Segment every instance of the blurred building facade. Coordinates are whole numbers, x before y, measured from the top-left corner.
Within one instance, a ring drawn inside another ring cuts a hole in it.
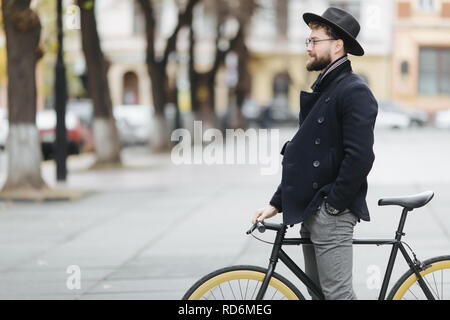
[[[340,7],[350,11],[359,21],[361,25],[360,40],[366,52],[365,57],[351,57],[355,72],[362,75],[367,81],[378,98],[387,99],[391,97],[391,63],[394,4],[393,0],[333,0],[258,0],[260,7],[254,15],[247,31],[247,42],[251,56],[249,67],[252,80],[252,98],[262,105],[270,104],[274,96],[275,82],[280,79],[287,79],[289,107],[296,112],[299,108],[298,98],[300,90],[308,90],[317,75],[306,71],[305,66],[307,58],[304,41],[309,34],[309,29],[302,19],[303,12],[314,12],[320,14],[329,6]],[[139,5],[133,0],[112,1],[108,0],[98,0],[97,7],[98,26],[104,52],[111,62],[109,77],[113,104],[128,103],[136,103],[151,104],[150,82],[145,63],[145,25]],[[211,30],[215,30],[214,26],[215,20],[205,6],[201,2],[195,12],[195,31],[198,35],[198,49],[202,59],[195,62],[202,68],[208,65],[214,52]],[[167,37],[178,20],[175,0],[158,1],[157,9],[163,15],[158,24],[160,34]],[[217,110],[224,110],[227,98],[224,71],[218,75],[217,93],[220,97]],[[164,40],[159,45],[164,46]]]
[[[444,0],[396,0],[396,11],[393,37],[393,70],[392,74],[393,94],[393,99],[415,108],[423,109],[432,112],[437,110],[450,108],[450,0]]]
[[[297,112],[299,108],[299,91],[308,89],[318,74],[305,71],[307,57],[304,42],[311,32],[301,17],[304,12],[323,13],[328,6],[340,7],[352,13],[362,25],[358,39],[366,51],[363,57],[350,56],[354,71],[364,77],[379,100],[395,100],[411,107],[432,111],[450,107],[450,0],[257,0],[260,7],[253,15],[247,31],[247,43],[250,53],[249,69],[251,76],[251,98],[262,106],[271,104],[277,89],[287,95],[288,104],[292,111]],[[145,22],[141,8],[135,0],[97,0],[96,5],[97,24],[103,51],[110,64],[108,75],[113,105],[128,104],[152,105],[151,84],[145,61],[146,42],[145,35]],[[206,70],[211,63],[215,52],[215,19],[213,10],[208,9],[208,1],[201,1],[194,11],[194,25],[197,41],[196,65],[201,70]],[[157,0],[155,5],[159,15],[157,26],[160,36],[156,45],[157,51],[164,49],[166,39],[177,23],[177,0]],[[66,63],[71,62],[74,74],[81,75],[85,72],[84,59],[77,31],[72,30],[73,37],[65,41]],[[224,111],[228,104],[227,76],[223,67],[217,77],[217,111]],[[182,29],[179,37],[178,50],[184,52],[188,50],[188,33]],[[0,106],[6,106],[6,79],[0,79]],[[0,63],[6,59],[4,32],[0,29]],[[186,67],[182,73],[176,80],[184,91],[188,85]],[[181,54],[179,65],[186,64],[186,58]],[[70,0],[64,3],[74,3]]]
[[[128,104],[140,104],[151,105],[152,103],[150,80],[148,74],[145,61],[146,44],[145,33],[145,22],[139,4],[134,0],[123,0],[119,1],[103,0],[98,0],[96,6],[97,25],[103,51],[110,64],[108,76],[113,105]],[[163,1],[167,4],[169,1]]]

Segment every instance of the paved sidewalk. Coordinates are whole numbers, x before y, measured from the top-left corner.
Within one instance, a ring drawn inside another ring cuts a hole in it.
[[[81,200],[31,203],[0,202],[0,299],[178,299],[198,278],[215,269],[234,264],[248,264],[267,265],[271,247],[245,235],[254,211],[267,203],[280,181],[281,171],[274,175],[261,175],[258,165],[173,165],[169,155],[154,155],[141,148],[134,148],[123,151],[124,169],[86,170],[94,161],[92,154],[70,158],[68,182],[64,184],[56,184],[53,162],[44,163],[42,169],[44,177],[51,187],[90,191]],[[379,131],[376,136],[376,163],[370,176],[368,199],[372,222],[358,224],[355,236],[359,238],[392,238],[400,216],[400,210],[395,207],[376,207],[379,197],[411,194],[434,189],[436,196],[427,207],[413,211],[406,222],[406,240],[422,259],[450,253],[450,217],[447,213],[450,206],[450,131],[425,130]],[[389,253],[389,247],[360,247],[354,249],[354,273],[355,291],[360,299],[375,299],[378,292],[367,283],[379,273],[382,281]],[[67,272],[68,266],[78,266],[81,273],[81,288],[70,290],[66,284],[71,275]],[[406,270],[400,255],[392,279],[397,279]],[[293,247],[286,250],[302,266],[300,248]],[[298,285],[292,274],[280,263],[277,270]],[[280,138],[281,143],[290,138],[295,131],[283,129]],[[297,236],[299,225],[289,230],[289,236]],[[260,237],[271,241],[273,235],[267,232]],[[0,184],[4,179],[4,168],[0,167]]]

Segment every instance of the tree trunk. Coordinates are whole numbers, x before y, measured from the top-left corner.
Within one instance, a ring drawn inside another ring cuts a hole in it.
[[[218,122],[215,107],[215,86],[216,76],[220,66],[224,64],[227,54],[231,51],[236,51],[239,57],[239,80],[243,79],[241,72],[246,72],[248,53],[245,44],[245,38],[244,34],[245,22],[241,22],[239,29],[234,38],[230,39],[230,44],[228,49],[224,51],[219,49],[220,33],[220,24],[217,28],[216,49],[216,53],[212,68],[208,72],[200,73],[195,70],[194,61],[194,54],[195,38],[193,34],[193,24],[190,25],[190,59],[189,72],[191,87],[191,97],[192,109],[194,113],[195,120],[203,121],[207,127],[218,127]],[[241,112],[241,107],[243,100],[242,95],[243,93],[239,90],[243,84],[241,82],[235,90],[237,97],[237,104],[230,100],[228,113],[225,120],[225,125],[229,125],[234,128],[240,128],[244,127],[244,123]]]
[[[243,29],[237,35],[234,51],[238,54],[238,81],[235,92],[236,96],[236,103],[239,111],[240,123],[242,127],[244,122],[242,112],[243,103],[244,103],[247,96],[250,92],[251,88],[250,78],[250,74],[247,69],[249,57],[249,53],[245,43],[245,38],[244,34]]]
[[[154,128],[150,143],[151,143],[151,149],[156,152],[161,152],[168,151],[170,147],[170,130],[165,116],[164,109],[168,99],[168,80],[166,72],[166,64],[162,62],[149,61],[147,64],[148,70],[151,80],[151,86],[155,113],[154,118]]]
[[[36,87],[35,70],[37,61],[42,55],[39,45],[41,26],[39,18],[35,12],[30,9],[30,0],[2,0],[3,23],[5,30],[8,67],[8,100],[9,134],[7,143],[8,163],[7,179],[2,191],[6,192],[34,190],[48,188],[41,175],[40,164],[42,156],[38,131],[35,124],[36,112]]]
[[[203,73],[195,71],[195,38],[192,20],[189,26],[190,30],[189,41],[189,52],[190,56],[189,65],[189,75],[191,98],[191,107],[194,117],[194,121],[202,121],[205,128],[217,128],[219,125],[215,112],[215,80],[218,68],[219,68],[222,57],[222,52],[217,48],[215,61],[211,70]],[[216,42],[216,47],[217,47],[218,39]],[[217,28],[217,29],[219,33],[219,28]]]
[[[105,59],[100,45],[100,41],[97,29],[94,7],[95,7],[95,0],[78,0],[78,4],[80,8],[80,19],[81,25],[82,45],[87,67],[88,87],[88,91],[93,103],[94,109],[94,137],[97,160],[97,164],[120,162],[120,146],[118,134],[113,115],[112,104],[107,76],[108,63]]]
[[[217,128],[219,125],[216,115],[215,110],[215,78],[217,72],[214,70],[209,72],[201,73],[194,71],[191,74],[191,80],[195,83],[193,92],[192,93],[193,97],[192,102],[196,104],[194,109],[194,119],[197,121],[203,121],[203,128]]]
[[[162,57],[156,57],[155,49],[156,27],[155,11],[152,2],[148,0],[137,0],[143,10],[146,23],[146,38],[147,42],[146,57],[147,67],[152,84],[151,88],[153,96],[153,102],[155,110],[155,131],[152,138],[151,144],[154,151],[167,151],[171,148],[170,134],[170,130],[168,126],[164,111],[166,105],[168,101],[168,79],[166,70],[169,54],[176,50],[176,43],[178,32],[182,27],[190,24],[192,20],[192,13],[194,7],[200,0],[188,0],[185,10],[178,15],[178,22],[174,31],[167,41],[167,44]]]

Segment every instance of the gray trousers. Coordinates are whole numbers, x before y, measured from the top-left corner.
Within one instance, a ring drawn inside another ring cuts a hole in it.
[[[353,290],[352,278],[353,256],[352,242],[354,227],[359,220],[348,209],[336,216],[329,215],[322,204],[319,210],[304,221],[301,226],[300,233],[302,237],[309,237],[314,245],[302,245],[305,264],[305,273],[321,288],[326,300],[355,300],[356,296]],[[317,299],[312,292],[309,292],[313,299]]]

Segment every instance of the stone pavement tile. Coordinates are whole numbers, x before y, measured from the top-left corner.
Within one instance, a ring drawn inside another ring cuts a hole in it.
[[[376,157],[372,171],[370,175],[369,183],[379,183],[387,185],[404,184],[416,185],[420,186],[426,184],[433,185],[436,183],[450,183],[450,174],[448,174],[448,163],[450,163],[450,148],[446,147],[450,138],[450,130],[437,130],[430,128],[415,130],[404,130],[397,132],[393,132],[389,130],[375,130],[375,144],[374,148]]]
[[[83,284],[88,286],[93,284],[95,282],[84,281],[80,290],[69,290],[66,285],[66,280],[62,281],[42,281],[30,282],[29,277],[21,281],[18,279],[8,280],[2,279],[2,288],[0,291],[0,299],[38,299],[44,296],[54,299],[75,299],[79,296],[79,292],[83,289]]]
[[[81,300],[180,300],[185,293],[184,291],[160,291],[156,292],[128,292],[106,293],[99,293],[87,294],[82,296]]]
[[[142,194],[139,201],[131,202],[135,205],[126,204],[116,207],[109,212],[105,212],[103,217],[96,212],[91,212],[92,216],[97,217],[98,221],[92,225],[79,230],[79,232],[59,243],[55,243],[53,247],[40,255],[37,259],[46,261],[53,266],[57,265],[62,267],[72,264],[88,266],[120,264],[130,257],[139,249],[146,246],[164,230],[165,226],[176,221],[176,219],[185,212],[171,202],[162,200],[158,202],[153,199],[144,200]],[[189,202],[195,207],[197,201],[195,197],[191,197],[190,202],[187,198],[185,208],[190,208]],[[167,212],[163,216],[158,216],[158,212]],[[149,211],[150,206],[155,212]],[[68,207],[64,210],[72,210]],[[130,194],[129,198],[134,197]]]
[[[192,278],[144,278],[142,279],[110,280],[102,281],[81,296],[80,299],[162,299],[174,299],[179,300],[189,288],[198,279]]]
[[[29,269],[19,269],[12,272],[0,273],[0,299],[33,299],[43,297],[48,297],[52,299],[76,299],[83,291],[96,284],[98,280],[103,278],[114,270],[106,268],[93,269],[85,268],[80,267],[80,289],[68,287],[67,282],[73,273],[67,273],[67,268],[53,268],[46,266],[40,266],[33,270]]]
[[[0,244],[0,257],[8,257],[0,260],[0,272],[14,268],[18,266],[26,264],[29,260],[29,258],[34,256],[43,251],[48,247],[47,243],[20,242],[22,243],[16,243]],[[35,264],[36,266],[39,262],[39,259],[36,259]]]
[[[194,277],[201,277],[214,270],[231,264],[229,255],[221,255],[209,253],[210,254],[184,255],[178,255],[174,256],[169,254],[161,256],[156,255],[139,257],[118,269],[112,274],[108,276],[108,280],[115,280],[149,278],[171,278]]]
[[[261,175],[258,167],[249,165],[221,166],[194,165],[176,166],[164,162],[171,158],[166,155],[146,168],[146,163],[152,158],[145,154],[134,157],[133,168],[121,170],[102,170],[88,171],[81,165],[71,173],[67,186],[78,187],[89,185],[98,192],[80,200],[66,203],[11,204],[0,201],[0,253],[5,254],[0,261],[0,276],[7,280],[12,291],[5,293],[10,296],[98,299],[179,299],[187,288],[202,276],[220,267],[237,264],[253,264],[267,267],[271,247],[244,234],[256,209],[265,205],[281,180],[281,172],[270,176]],[[405,239],[417,253],[419,258],[448,253],[450,217],[447,213],[450,202],[448,195],[450,176],[443,171],[450,153],[439,146],[450,138],[426,131],[423,137],[413,132],[377,133],[377,164],[370,174],[368,199],[372,222],[359,224],[354,235],[359,238],[393,238],[402,211],[397,207],[377,207],[379,197],[411,194],[430,189],[436,191],[436,196],[427,207],[413,211],[407,219]],[[383,277],[391,247],[375,247],[359,246],[354,249],[354,273],[355,291],[360,299],[377,297],[377,292],[367,287],[370,267],[378,266]],[[64,286],[67,275],[65,271],[69,264],[78,264],[82,271],[82,291],[70,293]],[[402,257],[398,256],[399,265],[394,270],[391,286],[406,269]],[[291,247],[286,249],[297,263],[302,266],[301,248]],[[299,281],[280,263],[276,270],[297,285]],[[290,237],[298,236],[299,225],[287,232]],[[418,143],[427,145],[422,154],[417,154]],[[273,234],[256,234],[269,241],[273,240]],[[37,279],[37,283],[27,287],[29,279]],[[433,159],[440,159],[435,167],[429,166]],[[399,145],[407,144],[405,151],[400,152]],[[42,270],[47,270],[46,275],[35,275]],[[91,275],[84,274],[90,270],[99,270]],[[271,221],[280,221],[280,215]],[[2,272],[6,266],[10,273]]]

